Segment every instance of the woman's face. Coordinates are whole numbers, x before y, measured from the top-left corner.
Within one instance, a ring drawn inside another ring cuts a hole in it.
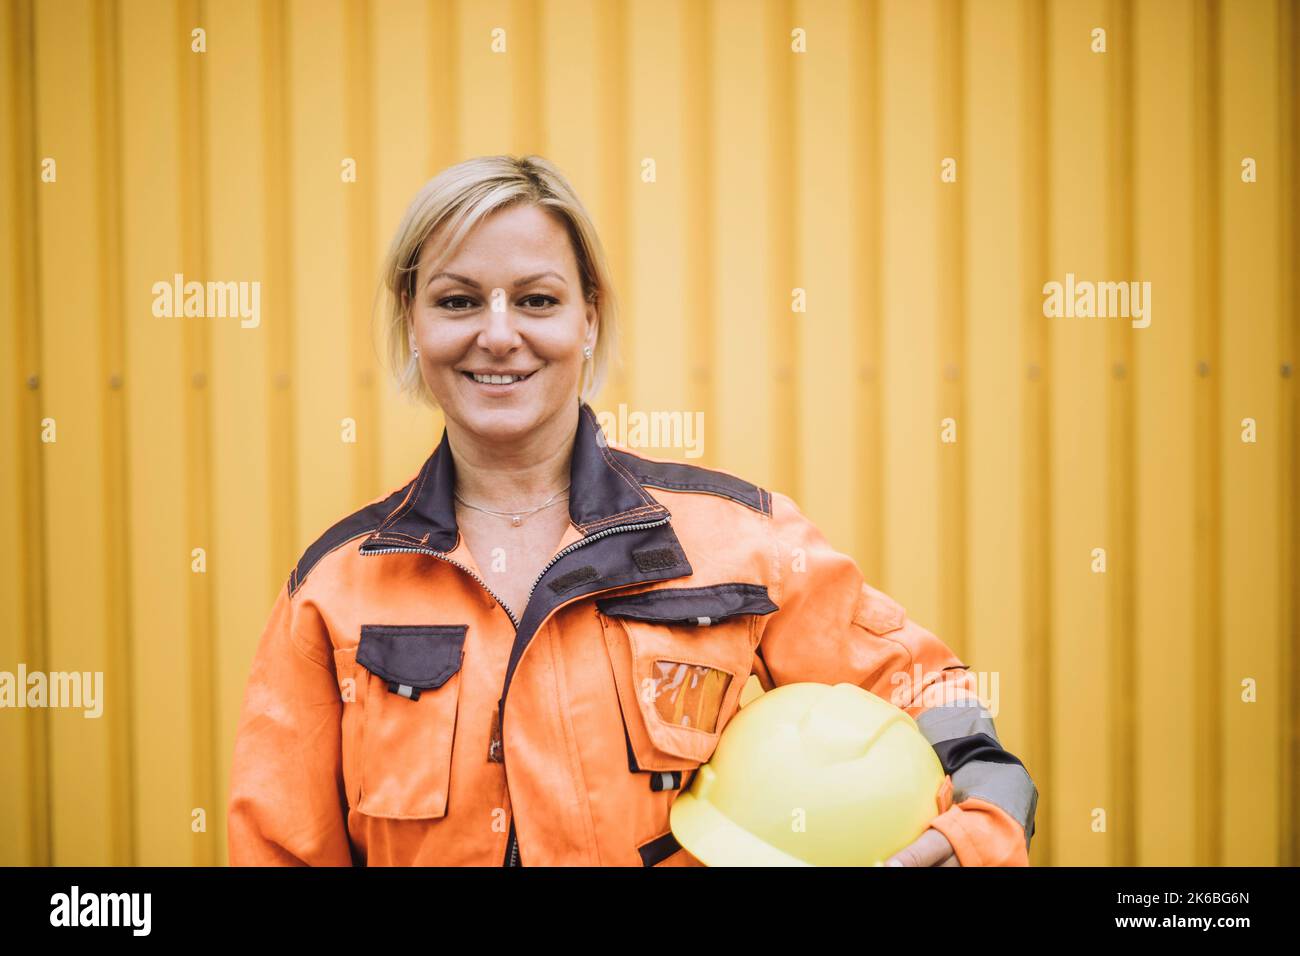
[[[409,312],[410,345],[418,349],[421,374],[449,420],[483,439],[506,442],[525,436],[576,404],[583,367],[583,345],[595,346],[596,308],[584,300],[576,259],[567,231],[557,217],[532,204],[518,204],[490,214],[469,233],[453,257],[434,274],[427,242],[417,266],[416,296]],[[476,380],[475,376],[511,376],[511,380]]]

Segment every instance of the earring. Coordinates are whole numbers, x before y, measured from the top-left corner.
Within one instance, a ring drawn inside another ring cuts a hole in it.
[[[414,347],[412,347],[411,352],[414,356],[419,354],[418,348]]]
[[[578,397],[578,402],[580,406],[583,404],[583,395],[592,379],[594,371],[594,366],[590,370],[586,362],[592,358],[592,349],[588,346],[584,346],[583,351],[584,361],[582,369],[582,383],[581,381]]]

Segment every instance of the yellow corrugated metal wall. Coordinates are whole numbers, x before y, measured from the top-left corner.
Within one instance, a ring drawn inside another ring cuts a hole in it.
[[[406,480],[442,433],[440,420],[393,397],[374,353],[371,319],[376,264],[406,202],[428,176],[470,154],[541,152],[564,168],[599,221],[625,304],[625,362],[596,407],[704,412],[704,462],[791,494],[866,573],[959,651],[998,696],[998,730],[1040,785],[1035,864],[1294,864],[1298,863],[1297,510],[1298,9],[1295,0],[628,0],[4,0],[0,30],[1,382],[0,671],[104,671],[103,717],[62,710],[0,709],[0,864],[210,864],[224,861],[224,791],[243,680],[274,596],[299,552],[334,520]],[[1043,284],[1079,280],[1151,282],[1149,328],[1112,318],[1044,318]],[[261,320],[154,317],[152,284],[186,279],[261,282]],[[342,419],[356,420],[356,443],[341,441]]]

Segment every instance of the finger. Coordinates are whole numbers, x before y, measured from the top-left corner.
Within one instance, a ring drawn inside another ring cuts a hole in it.
[[[927,832],[935,833],[939,838],[942,844],[942,855],[937,863],[932,865],[945,866],[960,866],[962,865],[956,854],[955,848],[943,833],[933,829]]]
[[[887,859],[885,863],[886,866],[916,866],[921,865],[915,849],[916,844],[913,842],[899,851],[895,854]]]
[[[913,844],[919,861],[917,865],[924,866],[933,866],[938,864],[952,853],[952,847],[944,836],[936,830],[928,829]]]
[[[936,830],[928,829],[909,845],[886,861],[886,865],[917,866],[929,867],[937,864],[953,852],[951,846],[945,837]]]

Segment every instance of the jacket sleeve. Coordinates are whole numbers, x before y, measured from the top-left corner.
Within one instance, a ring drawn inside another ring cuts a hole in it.
[[[962,866],[1026,866],[1037,800],[1037,788],[1019,760],[1000,746],[989,712],[977,700],[975,676],[940,639],[908,617],[902,606],[867,583],[852,558],[833,549],[818,528],[784,494],[772,493],[778,611],[769,616],[757,651],[760,678],[767,687],[791,682],[854,683],[907,711],[933,746],[951,782],[951,804],[930,823],[949,840]]]
[[[228,852],[231,866],[309,865],[314,866],[352,866],[342,778],[340,724],[343,704],[334,669],[332,649],[327,633],[314,610],[296,607],[286,588],[281,590],[258,646],[247,683],[236,734],[228,804]]]

